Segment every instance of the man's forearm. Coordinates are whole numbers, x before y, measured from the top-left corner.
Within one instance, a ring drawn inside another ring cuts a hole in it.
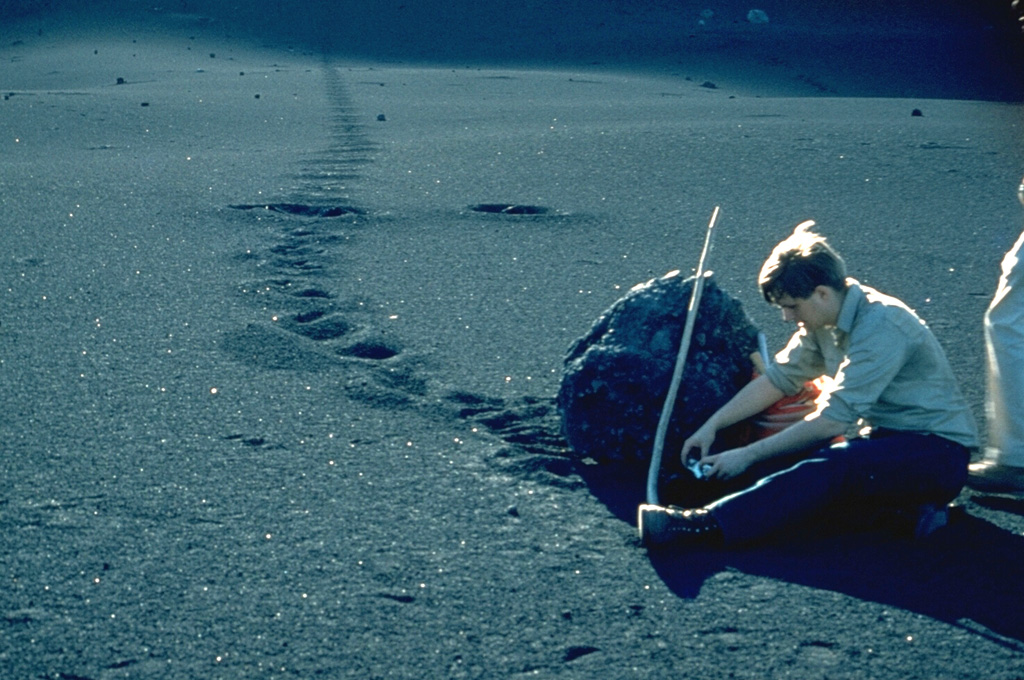
[[[802,420],[775,434],[763,439],[753,442],[746,447],[753,461],[762,461],[781,454],[790,453],[806,449],[812,446],[826,442],[844,433],[848,427],[844,424],[824,416],[817,416],[807,420]]]
[[[750,382],[728,402],[714,414],[709,420],[715,431],[721,430],[734,424],[758,414],[785,396],[766,376],[762,375]]]

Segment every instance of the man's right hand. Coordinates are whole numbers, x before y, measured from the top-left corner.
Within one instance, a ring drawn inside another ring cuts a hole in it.
[[[703,459],[711,449],[711,447],[715,440],[717,431],[709,422],[704,422],[706,423],[684,442],[681,453],[681,460],[685,466],[692,450],[697,449],[699,453],[698,459]]]

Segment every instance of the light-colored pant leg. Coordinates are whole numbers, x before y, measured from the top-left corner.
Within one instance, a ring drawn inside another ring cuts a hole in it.
[[[1024,231],[1002,261],[1002,273],[997,291],[985,315],[984,328],[987,356],[987,380],[986,413],[988,436],[985,458],[999,464],[1024,467],[1024,261]]]

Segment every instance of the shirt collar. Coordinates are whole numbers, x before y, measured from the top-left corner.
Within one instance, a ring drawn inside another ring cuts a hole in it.
[[[865,299],[865,295],[858,281],[852,278],[848,278],[847,283],[846,294],[837,319],[836,328],[841,331],[848,334],[852,328],[861,302]]]

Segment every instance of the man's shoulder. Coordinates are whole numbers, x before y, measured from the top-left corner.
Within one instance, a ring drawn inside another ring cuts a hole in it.
[[[861,296],[852,330],[856,329],[877,331],[883,327],[888,327],[896,331],[906,332],[922,330],[926,327],[923,322],[913,309],[900,299],[859,283],[854,283],[860,291]]]
[[[851,288],[855,287],[862,292],[865,304],[884,307],[894,307],[910,311],[909,306],[900,299],[888,294],[882,292],[874,288],[854,281],[851,284]]]

